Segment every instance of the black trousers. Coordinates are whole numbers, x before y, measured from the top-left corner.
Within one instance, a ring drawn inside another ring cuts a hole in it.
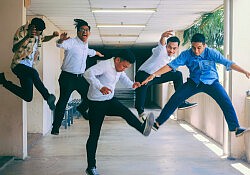
[[[95,167],[96,165],[96,153],[98,141],[99,138],[102,125],[105,115],[112,116],[119,116],[126,120],[126,121],[129,125],[133,127],[141,133],[143,133],[144,128],[143,128],[142,124],[137,118],[129,109],[119,102],[116,98],[112,98],[111,100],[103,101],[90,101],[89,104],[89,120],[90,132],[89,137],[86,144],[87,156],[88,168]]]
[[[139,114],[143,113],[144,112],[144,108],[147,92],[148,87],[154,84],[159,84],[171,81],[173,81],[175,90],[177,90],[182,84],[183,86],[183,80],[182,73],[179,71],[173,72],[175,71],[171,71],[161,75],[160,77],[156,77],[151,81],[145,85],[144,85],[140,87],[135,90],[136,92],[135,108],[136,108]],[[139,71],[136,73],[135,80],[137,82],[142,82],[151,74],[149,74],[144,71]]]
[[[87,94],[89,86],[89,84],[83,76],[84,75],[79,75],[70,73],[63,71],[62,71],[59,78],[60,94],[59,99],[56,105],[55,113],[54,118],[53,127],[58,128],[60,127],[63,119],[66,106],[71,94],[75,90],[81,95],[81,99],[82,101],[80,105],[80,106],[83,110],[87,110],[88,108],[88,103]]]
[[[47,89],[44,85],[40,78],[38,73],[35,69],[22,64],[18,64],[12,71],[19,79],[20,83],[20,86],[18,86],[12,83],[11,81],[7,81],[7,82],[3,84],[3,86],[14,94],[26,101],[28,102],[32,101],[33,97],[33,84],[43,97],[46,101],[50,95]]]

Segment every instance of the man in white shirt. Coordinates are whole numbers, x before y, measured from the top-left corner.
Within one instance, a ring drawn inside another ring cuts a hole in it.
[[[152,49],[152,56],[143,63],[139,68],[137,73],[136,74],[135,80],[141,83],[142,82],[150,75],[169,63],[170,62],[175,58],[175,54],[178,50],[180,42],[180,41],[177,36],[173,36],[169,38],[168,37],[172,35],[172,31],[165,31],[161,36],[158,46]],[[135,107],[137,110],[139,117],[143,119],[146,114],[144,111],[144,106],[146,98],[147,92],[148,87],[154,84],[159,84],[171,81],[173,81],[174,86],[175,90],[179,88],[183,83],[183,79],[182,74],[180,71],[171,71],[155,78],[154,80],[136,89],[136,96]],[[190,103],[186,101],[185,101],[177,108],[180,109],[184,109],[196,106],[198,104],[194,103]],[[166,38],[168,38],[167,43],[166,42]]]
[[[87,156],[88,166],[85,172],[89,175],[99,175],[96,169],[96,150],[102,124],[106,115],[111,116],[119,116],[126,120],[129,125],[133,127],[145,136],[149,136],[154,120],[154,116],[151,112],[147,117],[143,124],[130,110],[117,100],[114,96],[114,92],[116,84],[119,80],[123,83],[125,87],[130,88],[135,88],[140,87],[140,83],[137,82],[133,83],[127,76],[124,71],[126,69],[130,67],[135,61],[134,55],[128,50],[124,50],[119,53],[113,58],[103,61],[101,61],[87,70],[84,75],[90,85],[87,97],[90,101],[89,102],[89,120],[90,132],[86,147],[87,151]]]
[[[88,109],[88,105],[87,94],[89,85],[83,76],[86,68],[86,62],[87,56],[92,57],[96,55],[103,57],[102,54],[92,49],[88,49],[88,38],[90,34],[90,27],[86,21],[79,19],[74,19],[77,30],[77,36],[74,38],[69,38],[66,33],[62,33],[59,40],[57,42],[57,47],[65,49],[65,55],[61,69],[62,71],[59,78],[60,92],[60,96],[56,106],[53,125],[52,129],[51,134],[55,135],[59,135],[59,129],[61,125],[63,118],[65,109],[68,101],[72,92],[75,90],[81,95],[82,103],[80,104],[80,108],[83,112]]]

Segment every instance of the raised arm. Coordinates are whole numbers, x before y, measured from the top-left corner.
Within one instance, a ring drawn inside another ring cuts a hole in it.
[[[168,30],[170,31],[164,31],[166,32],[162,33],[160,40],[161,45],[164,45],[162,46],[166,45],[166,38],[168,38],[168,37],[173,35],[172,31],[173,33],[173,30]]]
[[[43,42],[45,42],[49,41],[55,37],[59,36],[59,33],[56,31],[54,31],[52,35],[45,36],[43,39]]]

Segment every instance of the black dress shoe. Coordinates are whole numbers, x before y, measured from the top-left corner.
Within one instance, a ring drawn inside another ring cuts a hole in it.
[[[78,106],[76,108],[79,113],[80,111],[80,113],[85,120],[89,120],[89,118],[88,113]]]
[[[59,127],[58,129],[54,127],[53,127],[51,131],[51,134],[54,135],[59,135]]]
[[[55,95],[51,94],[50,94],[47,100],[47,105],[48,103],[49,107],[51,110],[55,110],[56,106],[55,107],[55,102],[56,98]]]

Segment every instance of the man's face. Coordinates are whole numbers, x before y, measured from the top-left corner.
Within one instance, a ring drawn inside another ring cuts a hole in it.
[[[170,55],[170,57],[175,55],[175,54],[178,50],[179,49],[178,42],[169,42],[166,47],[168,55],[169,57]]]
[[[201,42],[192,42],[192,49],[193,53],[197,56],[201,55],[205,48],[205,44],[204,44]]]
[[[29,25],[29,29],[31,32],[31,37],[37,36],[41,35],[42,31],[38,30],[38,28],[34,25]]]
[[[90,34],[89,27],[87,26],[81,26],[78,32],[77,31],[77,35],[80,39],[81,40],[84,42],[87,42],[88,38]]]
[[[126,70],[127,68],[131,67],[131,63],[129,63],[129,62],[125,60],[121,61],[122,60],[118,57],[114,59],[115,67],[116,71],[118,72],[122,72]]]

